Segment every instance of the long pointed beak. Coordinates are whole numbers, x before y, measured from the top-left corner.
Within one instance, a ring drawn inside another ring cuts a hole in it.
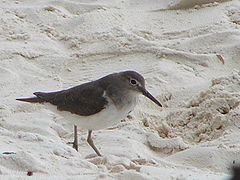
[[[140,86],[138,88],[142,93],[142,94],[148,98],[161,107],[162,107],[162,104],[154,97],[144,88]]]

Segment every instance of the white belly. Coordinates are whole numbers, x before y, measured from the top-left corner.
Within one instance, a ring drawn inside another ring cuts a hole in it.
[[[130,111],[132,111],[136,105],[137,101],[137,99],[135,96],[134,99],[132,99],[131,103],[125,104],[127,105],[122,108],[120,108],[120,109],[115,106],[111,100],[109,100],[109,102],[105,109],[104,109],[96,114],[88,116],[81,116],[64,111],[57,111],[57,110],[56,106],[51,105],[49,106],[53,106],[50,109],[61,116],[61,118],[58,118],[57,123],[61,124],[65,127],[72,129],[73,125],[77,125],[80,128],[91,130],[97,130],[106,128],[114,125],[118,123],[128,115]]]

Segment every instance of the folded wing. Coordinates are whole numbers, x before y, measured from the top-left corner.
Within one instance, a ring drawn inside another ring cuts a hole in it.
[[[24,98],[16,99],[16,100],[34,103],[39,103],[48,102],[52,104],[57,106],[58,110],[63,111],[68,111],[72,113],[84,116],[88,116],[96,113],[99,112],[105,108],[107,104],[107,100],[104,96],[104,90],[100,87],[98,88],[97,89],[95,85],[94,87],[90,84],[85,84],[78,86],[65,90],[53,92],[38,92],[32,93],[37,97]]]

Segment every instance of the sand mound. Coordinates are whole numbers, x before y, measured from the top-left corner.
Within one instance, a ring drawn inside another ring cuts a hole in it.
[[[227,130],[232,129],[239,129],[239,124],[238,122],[240,118],[239,108],[240,100],[240,73],[236,71],[231,76],[214,79],[213,78],[212,83],[208,90],[202,92],[197,96],[192,99],[184,106],[170,113],[164,118],[163,123],[156,127],[161,137],[182,137],[183,140],[191,144],[199,143],[216,139],[222,136]]]
[[[228,0],[193,0],[195,1],[191,0],[174,0],[176,1],[172,1],[168,6],[168,9],[181,9],[192,8],[192,7],[201,5],[205,4],[209,4],[210,6],[213,5],[208,3],[212,3],[216,5],[217,2],[221,2],[230,1]]]

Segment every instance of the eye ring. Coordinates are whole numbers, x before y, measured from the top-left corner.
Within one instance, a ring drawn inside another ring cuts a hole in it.
[[[136,85],[137,83],[137,81],[133,79],[131,79],[130,82],[132,85]]]

